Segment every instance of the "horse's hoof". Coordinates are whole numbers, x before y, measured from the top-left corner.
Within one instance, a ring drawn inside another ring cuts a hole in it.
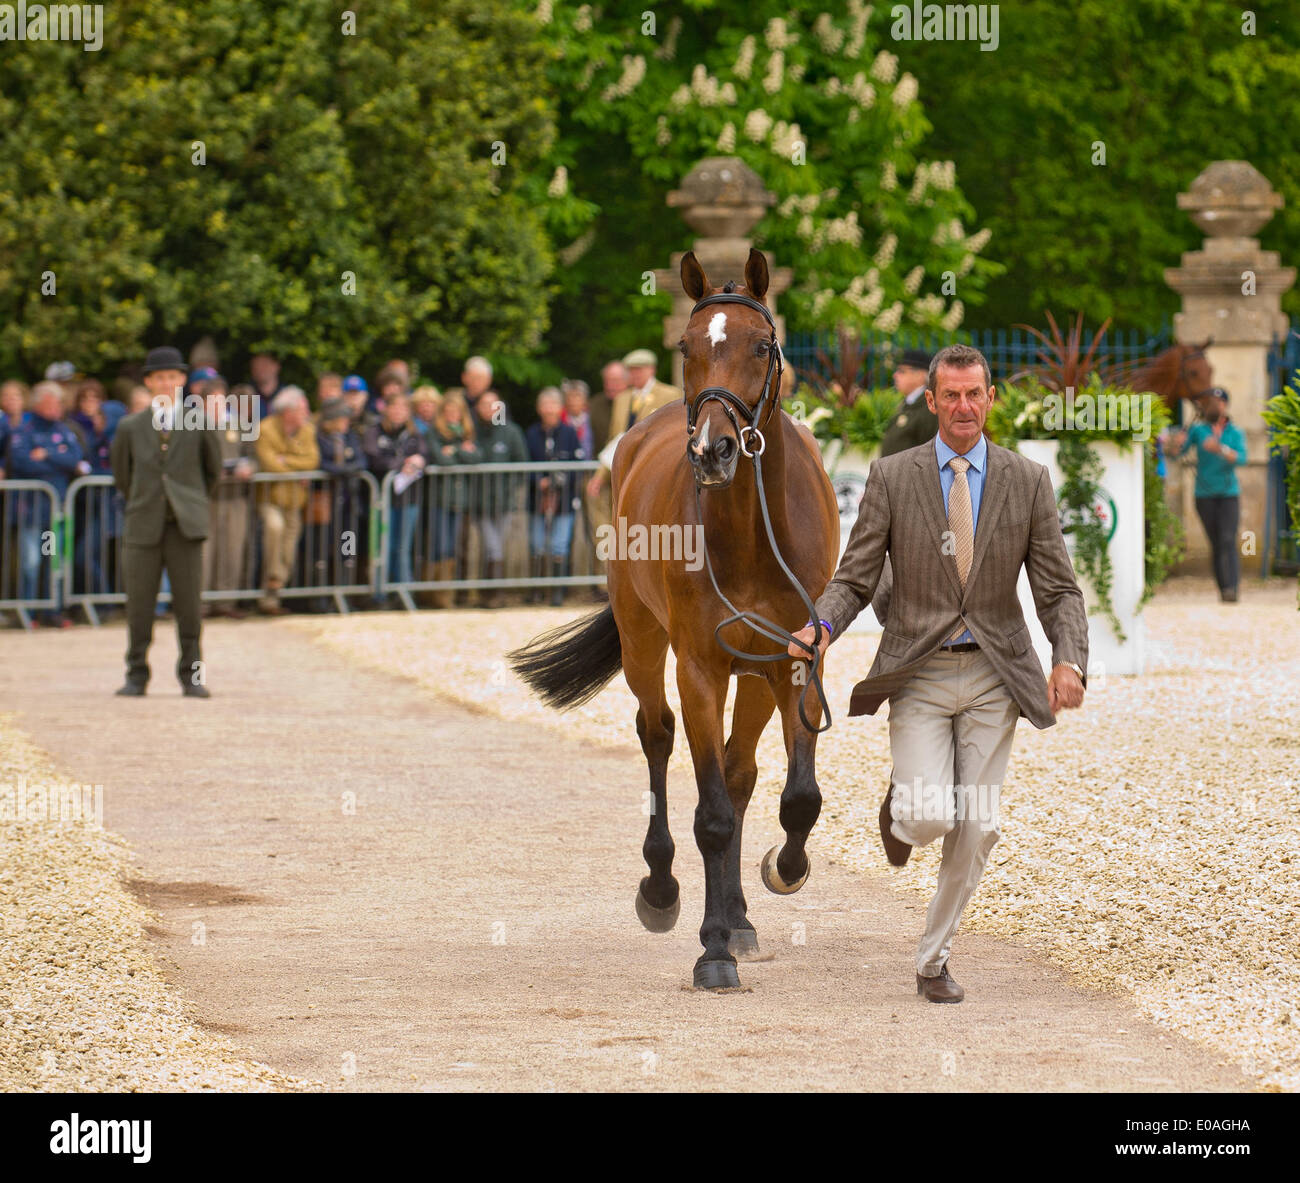
[[[638,918],[647,930],[657,933],[666,933],[674,928],[680,913],[680,894],[667,908],[658,908],[647,902],[640,887],[636,894],[635,907]]]
[[[789,884],[783,880],[777,868],[778,846],[773,846],[763,858],[760,868],[760,874],[764,886],[774,893],[785,895],[799,891],[806,882],[810,871],[810,860],[806,859],[805,872],[795,881]]]
[[[694,968],[694,986],[698,989],[718,989],[737,988],[740,984],[736,965],[730,961],[715,961],[699,961]]]
[[[757,957],[759,953],[759,944],[756,932],[752,929],[733,929],[728,942],[728,952],[739,960],[743,960]]]

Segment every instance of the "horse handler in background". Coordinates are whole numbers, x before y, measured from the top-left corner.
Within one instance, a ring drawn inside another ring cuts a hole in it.
[[[209,531],[209,499],[223,471],[219,437],[203,416],[201,428],[187,424],[180,397],[188,370],[178,349],[163,346],[147,353],[143,381],[153,397],[151,406],[121,419],[111,449],[111,465],[116,487],[126,500],[123,557],[128,635],[126,683],[115,693],[124,696],[144,696],[150,675],[147,654],[152,640],[155,604],[164,567],[169,576],[180,651],[177,672],[185,697],[208,698],[200,651],[202,568],[202,545]]]
[[[852,691],[849,715],[872,714],[888,698],[893,775],[880,812],[882,838],[890,863],[903,865],[913,847],[944,839],[938,881],[916,957],[917,993],[934,1003],[959,1003],[965,994],[947,970],[951,943],[999,834],[998,800],[1018,720],[1024,714],[1039,729],[1053,725],[1058,710],[1082,705],[1088,654],[1087,610],[1064,543],[1053,489],[1045,467],[989,442],[981,432],[994,394],[988,362],[978,350],[958,344],[941,350],[930,363],[925,398],[939,425],[935,439],[874,462],[842,562],[814,606],[823,626],[822,652],[874,597],[888,553],[892,564],[894,592],[872,670]],[[1021,565],[1027,570],[1039,619],[1052,646],[1052,673],[1046,683],[1016,596]],[[811,645],[815,633],[811,622],[794,636]],[[792,642],[791,656],[807,656]]]

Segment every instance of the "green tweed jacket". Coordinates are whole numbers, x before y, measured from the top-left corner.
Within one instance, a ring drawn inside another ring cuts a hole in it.
[[[126,500],[124,544],[150,546],[160,543],[170,507],[182,536],[195,541],[206,539],[209,528],[209,498],[222,472],[220,440],[214,429],[175,429],[165,445],[154,423],[151,407],[121,419],[111,446],[110,460],[116,487]]]

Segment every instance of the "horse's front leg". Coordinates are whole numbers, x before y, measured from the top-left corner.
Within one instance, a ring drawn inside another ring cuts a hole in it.
[[[705,913],[699,936],[705,950],[694,967],[694,983],[697,988],[726,988],[740,985],[735,960],[727,948],[730,932],[727,918],[726,858],[735,828],[735,813],[726,787],[723,736],[723,713],[729,674],[726,667],[710,666],[679,653],[677,677],[682,717],[693,761],[699,797],[694,819],[694,834],[703,860],[705,880]]]
[[[810,868],[805,849],[806,840],[820,813],[822,800],[815,773],[816,734],[805,727],[799,716],[799,699],[807,672],[807,663],[793,661],[787,666],[781,665],[782,675],[773,680],[773,692],[781,715],[788,762],[787,778],[780,801],[780,822],[787,836],[781,848],[772,847],[761,864],[761,877],[766,887],[779,894],[789,894],[799,890],[807,880]],[[814,689],[804,700],[805,713],[813,727],[821,724],[821,706]],[[801,666],[801,677],[795,678],[795,670]]]

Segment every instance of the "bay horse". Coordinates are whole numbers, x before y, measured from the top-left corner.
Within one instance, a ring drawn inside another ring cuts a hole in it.
[[[1165,403],[1174,422],[1179,422],[1179,402],[1188,399],[1199,414],[1202,399],[1208,395],[1213,386],[1211,365],[1205,353],[1213,339],[1208,339],[1202,344],[1175,344],[1149,360],[1137,364],[1122,381],[1137,393],[1149,392],[1159,395]]]
[[[753,958],[759,951],[740,876],[743,818],[757,779],[756,746],[775,709],[780,711],[788,764],[779,815],[786,841],[768,851],[760,866],[761,881],[779,895],[798,891],[810,873],[805,844],[822,806],[815,774],[815,748],[825,701],[818,672],[820,623],[807,661],[787,655],[791,634],[773,620],[801,629],[836,567],[839,545],[838,505],[813,435],[779,407],[783,361],[773,319],[763,301],[770,279],[765,255],[751,247],[742,284],[713,288],[693,251],[679,265],[683,290],[695,303],[679,344],[684,357],[684,400],[661,408],[628,430],[617,447],[612,464],[614,521],[662,537],[665,526],[694,531],[706,562],[695,570],[678,555],[616,551],[608,561],[609,602],[602,610],[549,632],[508,655],[515,670],[546,703],[564,710],[591,698],[621,670],[638,702],[636,729],[648,765],[652,807],[642,851],[650,873],[640,881],[634,908],[643,925],[655,933],[673,929],[681,908],[666,807],[667,770],[676,721],[665,694],[666,651],[674,651],[678,693],[698,791],[693,832],[704,863],[705,892],[701,955],[694,967],[695,988],[722,989],[739,986],[736,957]],[[724,740],[726,695],[732,675],[738,678],[730,735]]]

